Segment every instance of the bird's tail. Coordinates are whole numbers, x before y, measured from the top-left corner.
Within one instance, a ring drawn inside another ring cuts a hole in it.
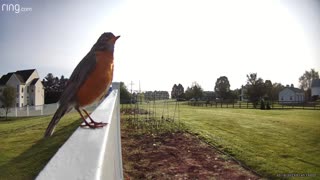
[[[44,137],[48,137],[52,135],[56,126],[60,120],[64,115],[65,113],[69,112],[72,108],[67,104],[60,104],[59,108],[58,108],[49,124],[45,132]]]

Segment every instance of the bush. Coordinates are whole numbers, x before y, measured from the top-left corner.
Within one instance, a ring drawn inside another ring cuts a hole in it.
[[[315,95],[311,97],[312,102],[313,101],[317,101],[319,99],[319,95]]]
[[[265,109],[265,105],[264,100],[261,100],[260,103],[260,109],[263,110]]]
[[[270,104],[271,103],[267,102],[266,107],[267,110],[270,110],[271,109]]]

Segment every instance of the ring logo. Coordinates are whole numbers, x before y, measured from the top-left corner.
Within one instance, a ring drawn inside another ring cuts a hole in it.
[[[13,12],[17,14],[23,12],[28,12],[32,11],[32,8],[28,7],[21,7],[20,4],[2,4],[1,7],[1,11],[4,12]]]

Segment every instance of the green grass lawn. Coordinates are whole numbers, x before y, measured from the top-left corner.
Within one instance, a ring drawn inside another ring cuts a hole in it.
[[[182,105],[180,107],[180,120],[187,129],[211,144],[230,154],[256,171],[267,177],[274,177],[278,174],[286,174],[290,173],[299,174],[303,173],[318,174],[310,179],[320,178],[320,111],[316,110],[267,110],[243,109],[226,109],[206,107],[197,107]],[[0,179],[34,179],[49,160],[72,133],[80,125],[79,115],[76,113],[70,113],[63,118],[59,124],[53,136],[48,139],[41,138],[52,116],[21,118],[14,118],[7,121],[0,119]],[[170,112],[167,112],[165,103],[158,103],[154,109],[152,105],[143,108],[157,111],[157,116],[173,116],[174,103],[168,107]],[[174,116],[178,117],[177,112]],[[142,114],[140,117],[147,116]]]
[[[317,178],[320,179],[320,110],[266,110],[244,109],[226,109],[206,107],[196,107],[183,105],[180,106],[181,120],[192,133],[196,134],[208,142],[216,146],[222,150],[230,154],[256,171],[268,177],[276,177],[277,174],[287,174],[292,173],[297,174],[316,173],[318,177],[312,177],[311,179]]]
[[[59,148],[79,125],[80,123],[78,113],[70,113],[61,120],[52,137],[45,139],[43,137],[44,132],[52,116],[20,118],[12,118],[7,120],[1,119],[0,120],[0,179],[21,179],[25,180],[30,179],[34,179]]]

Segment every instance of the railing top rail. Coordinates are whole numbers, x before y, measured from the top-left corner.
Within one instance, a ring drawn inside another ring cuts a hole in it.
[[[106,150],[110,127],[114,123],[120,123],[111,121],[116,113],[114,113],[119,107],[118,90],[113,90],[110,94],[94,111],[91,115],[94,120],[109,123],[105,127],[98,129],[92,129],[78,128],[59,150],[40,173],[36,179],[38,180],[61,179],[101,179],[103,173],[102,171],[104,166],[103,162],[106,158],[104,154],[109,152]],[[118,176],[122,178],[122,174]]]

